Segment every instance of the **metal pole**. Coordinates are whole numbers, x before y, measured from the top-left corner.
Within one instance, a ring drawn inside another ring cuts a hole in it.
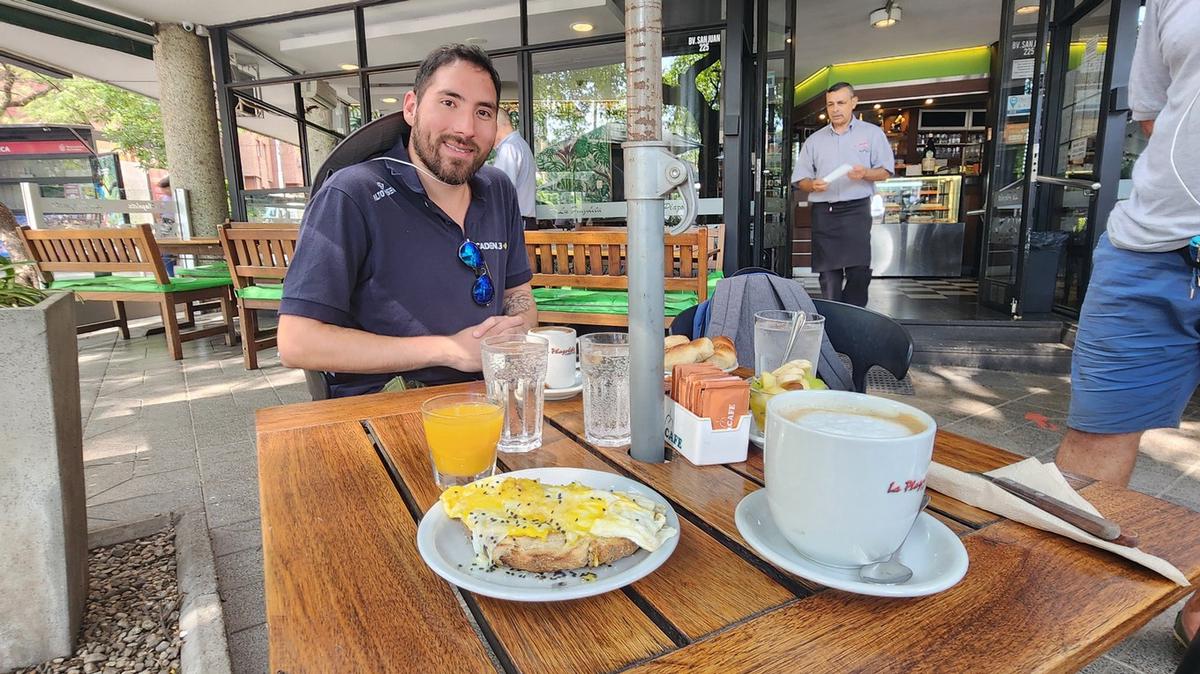
[[[661,38],[661,0],[626,0],[627,133],[629,142],[624,144],[625,190],[627,203],[631,412],[631,456],[640,461],[659,462],[664,460],[664,418],[662,376],[664,355],[664,292],[663,229],[665,224],[663,194],[659,186],[665,145],[661,140],[662,109]]]

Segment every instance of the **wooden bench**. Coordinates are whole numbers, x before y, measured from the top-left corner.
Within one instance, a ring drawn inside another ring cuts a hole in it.
[[[276,346],[276,333],[274,329],[260,330],[256,313],[261,310],[279,310],[282,293],[282,282],[293,257],[299,233],[299,225],[266,223],[230,222],[218,226],[218,235],[232,280],[243,338],[242,344],[245,369],[258,369],[258,351]]]
[[[130,339],[124,302],[153,302],[160,306],[168,348],[174,360],[182,360],[182,342],[225,333],[226,344],[232,346],[236,340],[229,280],[217,278],[171,278],[166,273],[161,254],[148,223],[137,227],[113,229],[37,230],[21,227],[20,234],[47,288],[73,291],[83,300],[112,301],[117,318],[78,327],[78,334],[118,326],[123,339]],[[190,327],[194,322],[195,302],[215,299],[220,303],[223,325],[181,332],[180,327]],[[85,279],[54,280],[53,272],[79,272],[94,273],[137,272],[148,273],[151,277],[105,276]],[[187,320],[181,325],[176,316],[177,304],[184,304]]]
[[[574,231],[537,230],[525,232],[525,243],[533,275],[531,283],[534,288],[566,288],[596,290],[628,290],[627,259],[628,234],[624,228],[590,228]],[[665,291],[695,291],[697,303],[706,301],[711,239],[706,228],[700,227],[678,235],[665,235],[663,254]],[[539,309],[538,322],[569,324],[613,326],[628,326],[628,314],[553,311]]]

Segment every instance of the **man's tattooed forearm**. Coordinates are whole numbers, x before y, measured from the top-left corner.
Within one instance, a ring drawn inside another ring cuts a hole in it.
[[[523,314],[536,306],[531,292],[527,290],[522,290],[506,295],[504,299],[504,314],[510,316]]]

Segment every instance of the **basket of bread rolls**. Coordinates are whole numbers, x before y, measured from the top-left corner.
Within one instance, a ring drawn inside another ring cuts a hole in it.
[[[675,365],[702,363],[710,363],[727,372],[734,370],[738,365],[736,352],[733,341],[724,335],[711,338],[703,337],[694,340],[682,335],[673,335],[665,338],[664,372],[669,375]]]

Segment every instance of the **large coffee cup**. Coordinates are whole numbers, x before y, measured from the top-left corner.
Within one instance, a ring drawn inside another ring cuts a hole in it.
[[[934,419],[916,408],[891,400],[845,391],[797,391],[775,395],[767,405],[764,459],[764,472],[770,513],[779,530],[798,552],[817,562],[838,567],[855,567],[883,560],[900,546],[918,515],[936,431]]]

